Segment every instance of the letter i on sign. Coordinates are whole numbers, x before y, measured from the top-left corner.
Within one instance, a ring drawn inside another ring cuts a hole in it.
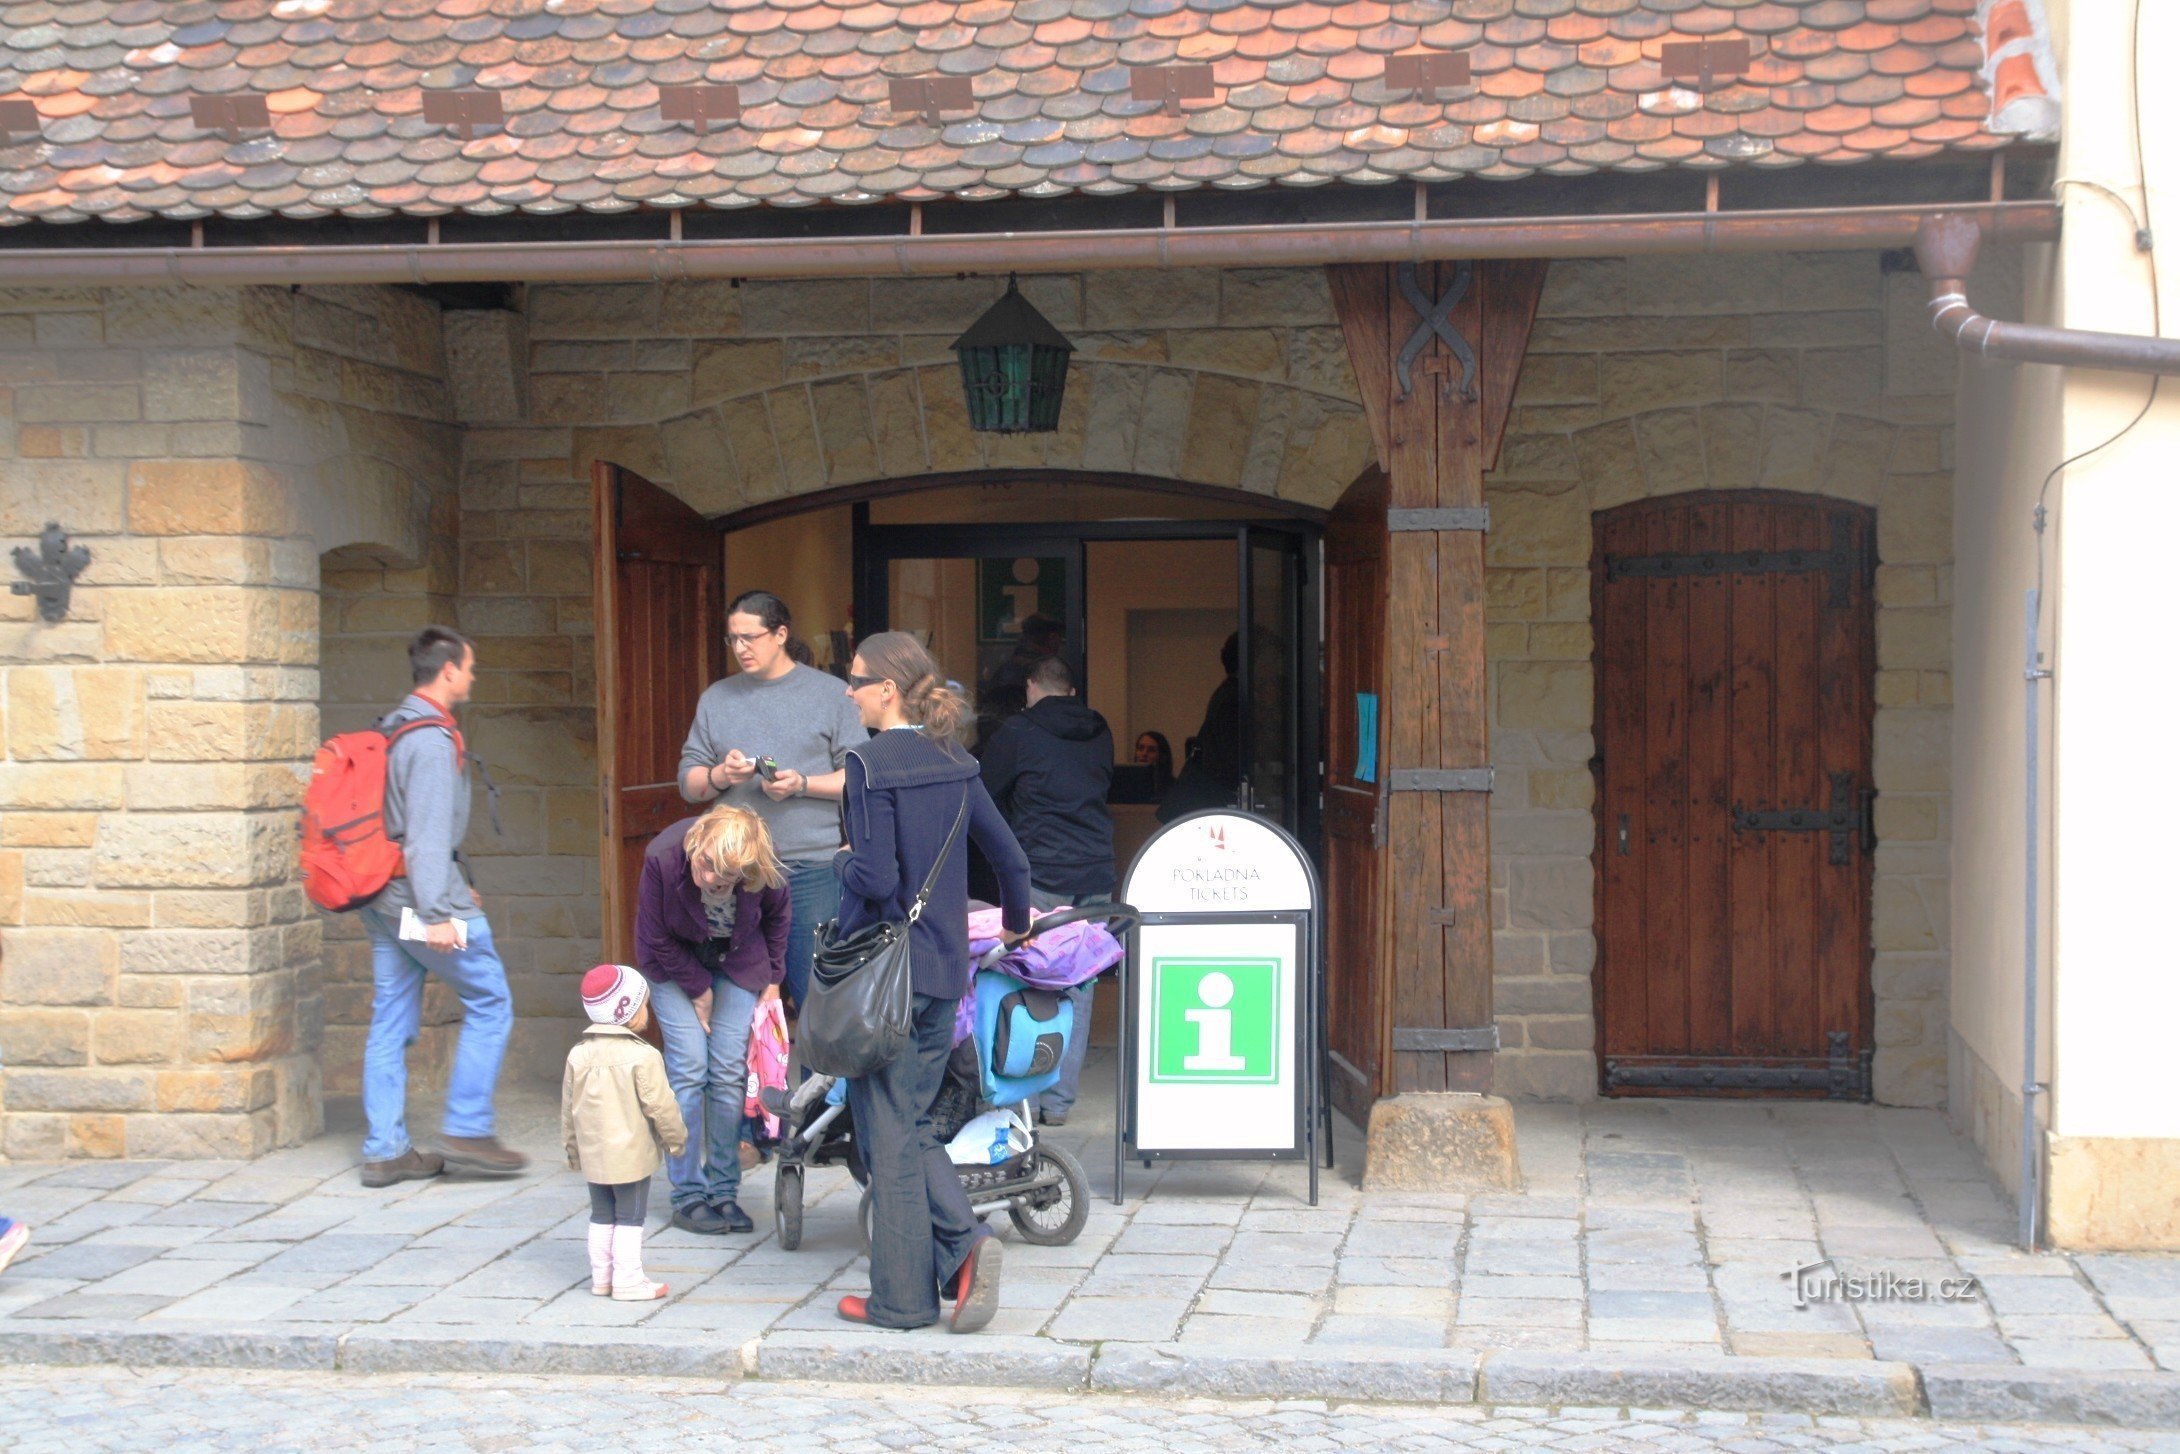
[[[1233,1015],[1228,1007],[1234,996],[1234,983],[1225,973],[1213,972],[1198,982],[1198,994],[1202,1007],[1185,1010],[1185,1018],[1197,1028],[1197,1052],[1183,1059],[1183,1068],[1193,1071],[1239,1071],[1246,1068],[1246,1060],[1232,1053]]]

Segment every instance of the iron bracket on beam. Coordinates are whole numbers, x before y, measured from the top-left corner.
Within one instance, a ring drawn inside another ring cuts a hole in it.
[[[1482,1026],[1438,1028],[1395,1028],[1392,1032],[1392,1049],[1396,1052],[1494,1052],[1501,1048],[1498,1026],[1494,1023]]]
[[[1387,775],[1386,787],[1389,792],[1475,792],[1488,793],[1493,791],[1494,769],[1490,767],[1457,769],[1420,768],[1391,770]]]
[[[1490,511],[1486,506],[1434,509],[1392,509],[1387,512],[1387,527],[1390,532],[1453,531],[1489,532]]]

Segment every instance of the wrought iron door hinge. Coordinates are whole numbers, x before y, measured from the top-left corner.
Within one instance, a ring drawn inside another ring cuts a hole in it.
[[[1818,573],[1828,577],[1827,607],[1844,608],[1851,604],[1854,586],[1865,581],[1869,562],[1856,540],[1853,522],[1843,517],[1832,521],[1833,544],[1828,550],[1798,549],[1767,551],[1670,553],[1630,556],[1606,556],[1604,563],[1607,583],[1629,578],[1670,579],[1739,574]]]
[[[1457,769],[1394,769],[1387,773],[1386,787],[1389,792],[1493,792],[1494,769],[1490,767]]]
[[[1859,843],[1867,850],[1874,849],[1872,811],[1876,791],[1871,790],[1859,795],[1855,792],[1853,772],[1830,773],[1831,801],[1827,808],[1747,809],[1736,802],[1731,816],[1733,832],[1824,832],[1830,835],[1827,863],[1836,867],[1850,862],[1852,844]]]
[[[1827,1056],[1823,1065],[1746,1062],[1628,1063],[1611,1057],[1604,1061],[1604,1080],[1609,1089],[1717,1090],[1823,1090],[1826,1100],[1870,1100],[1872,1050],[1853,1051],[1848,1030],[1827,1031]]]
[[[1461,531],[1489,532],[1490,512],[1487,506],[1468,507],[1392,509],[1387,512],[1387,527],[1390,532]]]

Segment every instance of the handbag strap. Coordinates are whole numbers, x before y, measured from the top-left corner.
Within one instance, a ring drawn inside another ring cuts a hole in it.
[[[930,870],[907,915],[907,923],[912,926],[918,921],[935,887],[939,873],[950,857],[965,822],[968,809],[968,791],[965,786],[960,809],[945,844]]]

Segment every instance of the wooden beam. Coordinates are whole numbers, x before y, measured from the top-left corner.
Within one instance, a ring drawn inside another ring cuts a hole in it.
[[[1389,479],[1390,509],[1460,510],[1483,505],[1483,475],[1495,464],[1546,273],[1542,261],[1416,264],[1405,279],[1400,264],[1336,266],[1329,270],[1331,290],[1376,447]],[[1387,977],[1384,1069],[1378,1091],[1489,1090],[1493,1055],[1489,1050],[1393,1049],[1395,1031],[1467,1030],[1492,1025],[1488,796],[1479,792],[1392,793],[1388,811],[1388,872],[1380,874],[1387,951],[1376,972]],[[1385,621],[1385,769],[1472,769],[1489,767],[1484,617],[1484,537],[1476,530],[1402,531],[1388,539],[1389,589]]]

